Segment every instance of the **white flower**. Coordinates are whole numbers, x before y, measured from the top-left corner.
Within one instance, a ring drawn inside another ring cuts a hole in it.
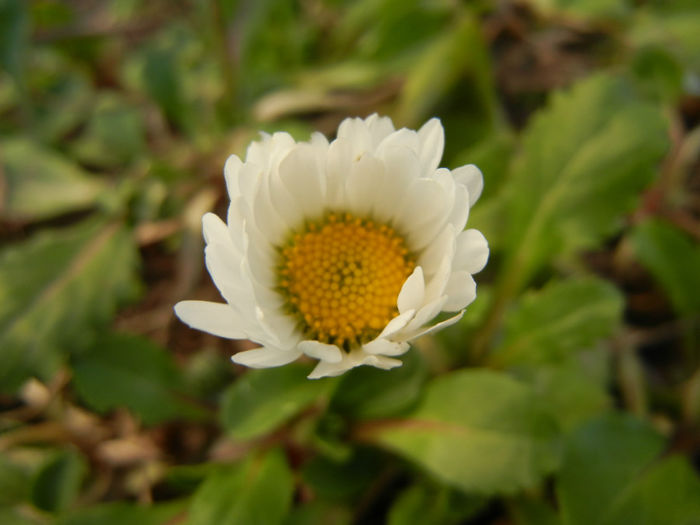
[[[224,172],[230,200],[227,223],[210,213],[203,216],[206,267],[226,302],[182,301],[175,306],[176,315],[189,326],[226,338],[251,340],[263,346],[235,354],[232,361],[255,368],[284,365],[305,354],[319,361],[309,378],[338,375],[351,368],[365,364],[387,369],[402,365],[397,358],[408,350],[410,340],[459,321],[465,308],[476,298],[476,285],[471,275],[483,269],[489,254],[487,242],[478,230],[464,230],[470,207],[479,197],[483,184],[482,174],[473,164],[450,170],[438,167],[444,147],[444,130],[439,120],[433,118],[418,130],[394,129],[391,119],[374,115],[366,119],[346,119],[340,125],[336,139],[330,142],[316,132],[309,142],[295,142],[288,133],[265,134],[248,148],[245,161],[234,155],[227,160]],[[429,324],[440,311],[458,313],[438,324]]]

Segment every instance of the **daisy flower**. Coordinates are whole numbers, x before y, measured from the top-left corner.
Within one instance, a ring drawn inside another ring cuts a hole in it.
[[[332,143],[318,132],[307,142],[297,142],[287,133],[262,134],[262,140],[249,145],[244,161],[232,154],[223,168],[230,201],[226,223],[210,212],[203,216],[206,267],[226,303],[186,300],[175,305],[176,315],[189,326],[224,338],[252,340],[262,347],[235,354],[231,359],[240,364],[258,368],[284,365],[304,355],[319,361],[309,377],[335,376],[361,364],[390,369],[403,363],[397,358],[407,351],[411,340],[457,322],[477,295],[473,275],[485,266],[489,252],[487,243],[480,231],[465,228],[470,208],[482,193],[483,175],[473,164],[450,170],[439,167],[444,145],[444,131],[439,119],[430,120],[418,130],[395,129],[391,119],[374,114],[366,119],[354,118],[343,120]],[[430,324],[441,311],[456,313],[444,321]]]

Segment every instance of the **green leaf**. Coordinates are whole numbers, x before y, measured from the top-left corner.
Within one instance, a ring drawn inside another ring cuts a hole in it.
[[[74,376],[74,383],[77,393],[88,406],[101,413],[120,407],[126,407],[141,418],[145,424],[153,424],[172,419],[195,418],[203,416],[202,411],[192,404],[186,402],[183,396],[183,380],[179,370],[168,352],[149,340],[138,336],[121,334],[111,334],[102,337],[94,343],[90,349],[77,356],[73,364]]]
[[[610,513],[603,523],[607,525],[624,525],[632,523],[642,523],[650,525],[697,525],[700,521],[700,480],[696,472],[684,457],[672,456],[652,468],[626,492],[620,495]]]
[[[557,481],[557,492],[564,525],[613,524],[630,522],[609,521],[629,490],[646,474],[645,470],[661,451],[664,444],[663,439],[647,425],[628,415],[613,414],[593,421],[577,430],[568,440],[565,447],[562,465]]]
[[[387,524],[391,525],[412,525],[418,523],[425,525],[455,525],[468,522],[470,517],[483,508],[486,502],[484,498],[464,494],[444,486],[436,487],[425,484],[414,484],[400,494],[390,509]]]
[[[43,510],[54,512],[64,510],[70,506],[77,497],[87,470],[87,464],[83,456],[72,450],[64,450],[52,457],[47,462],[37,473],[31,489],[31,498],[34,505]]]
[[[0,506],[13,504],[21,501],[26,498],[29,493],[30,485],[30,476],[27,470],[4,455],[0,455]]]
[[[137,256],[131,234],[119,224],[99,221],[87,221],[74,227],[61,230],[43,232],[22,243],[13,245],[0,254],[0,391],[12,392],[30,375],[36,374],[45,379],[49,378],[68,352],[85,348],[93,339],[95,330],[109,322],[117,306],[135,295],[134,273]]]
[[[357,419],[389,417],[398,415],[414,407],[418,401],[427,378],[427,369],[423,358],[416,349],[404,355],[404,364],[387,375],[386,371],[370,367],[358,367],[344,375],[335,391],[331,401],[330,409]]]
[[[592,277],[587,277],[551,283],[541,290],[527,293],[518,305],[506,315],[503,342],[494,352],[491,359],[500,365],[511,366],[515,364],[553,362],[561,361],[574,352],[586,349],[601,339],[611,334],[621,321],[623,302],[620,292],[608,282]]]
[[[656,165],[667,148],[666,121],[657,107],[639,101],[628,84],[614,77],[598,75],[581,82],[569,91],[555,94],[547,108],[533,118],[523,138],[522,153],[515,163],[507,189],[508,232],[505,245],[509,250],[504,273],[509,281],[508,287],[516,290],[553,256],[564,256],[595,246],[621,228],[624,214],[634,207],[641,191],[652,179]]]
[[[621,19],[626,16],[629,16],[631,9],[629,0],[530,0],[536,7],[548,13],[561,13],[585,19],[592,18],[608,18]]]
[[[688,69],[697,69],[700,65],[700,35],[696,29],[700,23],[700,12],[697,8],[697,4],[693,2],[684,5],[678,2],[660,2],[653,8],[639,10],[634,20],[634,24],[629,32],[630,41],[640,47],[651,45],[659,46],[676,56]]]
[[[353,497],[367,488],[380,474],[386,463],[385,458],[386,454],[381,454],[375,449],[359,448],[352,451],[351,455],[342,461],[338,461],[319,455],[307,462],[303,467],[302,476],[314,493],[325,500],[336,500]]]
[[[0,506],[0,522],[4,525],[39,525],[45,523],[37,521],[30,513],[23,509],[18,509]]]
[[[390,448],[421,465],[439,480],[466,491],[483,494],[511,492],[533,486],[556,466],[559,453],[558,436],[552,420],[543,413],[531,389],[505,375],[483,370],[462,370],[438,378],[428,384],[423,401],[415,411],[405,418],[371,422],[357,428],[358,436]]]
[[[352,513],[347,508],[322,501],[316,500],[298,507],[292,510],[284,521],[284,525],[351,525],[352,521]]]
[[[145,132],[140,109],[129,103],[116,93],[101,93],[96,103],[92,114],[85,131],[81,137],[73,146],[72,150],[76,158],[82,163],[103,168],[112,168],[124,165],[137,158],[143,151],[145,147]]]
[[[223,395],[221,414],[222,424],[232,437],[239,440],[247,440],[269,433],[309,406],[327,396],[336,383],[333,379],[325,379],[314,381],[307,379],[309,368],[302,365],[289,365],[284,367],[254,370],[249,371],[228,388]]]
[[[184,507],[183,502],[177,501],[176,502],[155,504],[147,506],[143,506],[122,502],[101,504],[96,506],[82,509],[67,513],[59,518],[55,525],[97,525],[163,525],[167,523],[175,523],[178,515],[182,513]]]
[[[508,510],[514,521],[514,525],[561,525],[561,520],[553,508],[548,504],[542,501],[524,496],[516,499],[508,503]]]
[[[294,486],[291,472],[281,451],[273,449],[262,456],[252,457],[243,463],[223,468],[208,477],[193,496],[189,516],[189,525],[272,525],[281,524],[291,505]]]
[[[6,217],[16,220],[38,220],[94,205],[98,195],[107,188],[99,179],[91,177],[68,159],[25,139],[4,140],[0,146],[0,179],[4,184],[5,189],[0,206],[0,210]]]
[[[438,33],[433,42],[428,45],[417,59],[412,63],[398,102],[398,121],[412,125],[422,122],[432,114],[437,103],[449,93],[466,73],[470,76],[471,83],[475,89],[473,96],[486,107],[479,108],[489,114],[492,108],[493,91],[491,81],[490,63],[479,25],[474,18],[463,11],[452,27],[447,26],[442,33]]]
[[[700,270],[700,247],[694,241],[674,227],[662,221],[652,219],[639,224],[635,229],[632,235],[632,242],[641,263],[652,272],[654,276],[666,291],[675,309],[682,314],[690,314],[700,312]]]
[[[607,390],[608,386],[606,382],[593,380],[580,360],[573,360],[564,366],[546,366],[538,365],[531,367],[529,380],[537,396],[541,399],[544,410],[549,413],[562,429],[570,430],[611,408],[611,400]]]
[[[29,18],[26,3],[22,0],[0,0],[0,66],[17,78],[21,75],[22,64],[22,60],[29,36]]]

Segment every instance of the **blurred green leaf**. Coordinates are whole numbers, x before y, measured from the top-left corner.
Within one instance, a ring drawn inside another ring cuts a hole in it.
[[[683,70],[681,65],[671,54],[668,50],[660,46],[647,46],[637,51],[631,61],[630,67],[638,82],[646,94],[669,103],[675,103],[683,93]]]
[[[359,419],[389,417],[398,415],[405,412],[415,406],[418,401],[427,378],[427,368],[424,360],[419,351],[414,349],[405,355],[403,359],[403,365],[394,370],[388,378],[385,371],[371,367],[358,367],[343,375],[331,401],[330,409],[351,417]]]
[[[352,514],[347,508],[322,501],[318,500],[303,504],[293,509],[289,514],[284,521],[284,525],[351,525],[352,521]]]
[[[101,337],[86,351],[79,354],[73,362],[74,382],[77,393],[88,406],[101,413],[120,407],[126,407],[136,414],[145,424],[153,424],[172,419],[198,418],[203,416],[203,412],[193,404],[186,402],[183,395],[184,383],[180,372],[172,358],[168,352],[149,340],[139,336],[120,334],[109,334]]]
[[[554,509],[548,504],[542,501],[531,498],[526,497],[520,497],[508,503],[508,509],[510,514],[513,518],[515,525],[560,525],[561,521]]]
[[[515,290],[552,256],[569,254],[581,249],[595,246],[622,226],[622,218],[637,202],[641,189],[652,180],[655,167],[667,147],[666,123],[657,107],[639,101],[628,84],[614,77],[598,75],[581,82],[568,92],[554,94],[548,107],[533,118],[523,138],[522,153],[515,164],[507,189],[508,234],[505,245],[510,251],[504,274]]]
[[[0,506],[13,504],[21,501],[26,498],[29,493],[30,487],[30,475],[27,470],[4,455],[0,454]]]
[[[631,0],[528,0],[539,9],[547,13],[561,13],[586,19],[589,18],[608,18],[621,19],[630,14],[632,6]]]
[[[274,525],[281,524],[291,505],[294,487],[292,476],[283,453],[278,450],[271,450],[260,456],[251,457],[243,463],[222,468],[208,477],[193,496],[189,516],[189,525]]]
[[[309,406],[328,395],[336,383],[332,378],[313,381],[306,379],[310,369],[303,365],[293,364],[278,368],[251,370],[237,380],[223,394],[221,413],[222,426],[236,439],[241,440],[251,439],[269,433]]]
[[[700,522],[700,480],[697,473],[684,457],[673,456],[653,466],[625,492],[620,491],[609,514],[601,523],[605,525],[624,525],[634,523],[644,523],[650,525],[695,525]]]
[[[4,525],[39,525],[42,523],[30,515],[30,513],[23,509],[18,509],[0,506],[0,522]]]
[[[399,494],[391,508],[388,515],[387,525],[412,525],[418,523],[422,525],[455,525],[467,522],[470,517],[483,508],[486,502],[484,498],[464,494],[443,486],[436,487],[425,484],[414,484]]]
[[[638,225],[633,232],[631,237],[633,245],[641,263],[648,268],[667,293],[675,309],[682,314],[691,314],[700,311],[700,254],[700,247],[694,241],[674,227],[660,220],[650,219]]]
[[[16,77],[20,77],[23,64],[23,55],[28,42],[29,32],[29,18],[27,10],[27,4],[22,0],[0,0],[0,66],[11,74]]]
[[[437,36],[422,52],[410,69],[399,98],[397,111],[399,123],[415,125],[427,119],[434,111],[437,102],[444,98],[463,76],[470,76],[470,82],[476,87],[474,94],[477,99],[476,103],[485,106],[486,114],[490,114],[493,94],[491,79],[490,63],[479,25],[475,18],[463,12],[453,26]]]
[[[339,500],[345,498],[350,498],[360,493],[378,477],[385,464],[384,455],[375,450],[367,448],[357,448],[352,451],[351,455],[342,461],[338,461],[319,455],[307,462],[304,466],[302,472],[303,479],[317,495],[325,500]]]
[[[510,366],[520,363],[537,363],[562,361],[569,353],[588,348],[601,339],[610,335],[621,321],[623,302],[620,292],[609,283],[593,276],[551,283],[543,289],[525,294],[517,307],[506,314],[503,343],[496,349],[491,357],[492,361],[502,366]]]
[[[56,148],[66,149],[66,142],[70,141],[87,119],[94,104],[94,89],[89,72],[53,47],[32,48],[32,66],[27,72],[27,80],[28,88],[33,95],[32,104],[34,117],[32,134],[44,143],[55,145]]]
[[[46,379],[54,372],[66,353],[86,347],[94,336],[95,329],[109,322],[117,306],[134,296],[136,290],[135,269],[137,256],[131,234],[119,224],[90,220],[70,228],[43,232],[22,243],[6,248],[0,255],[0,392],[13,392],[28,376],[36,374]]]
[[[123,82],[135,90],[148,95],[160,108],[165,116],[175,127],[189,136],[189,140],[206,145],[210,143],[218,128],[216,118],[216,103],[224,96],[220,68],[215,59],[215,54],[205,47],[203,38],[183,21],[165,26],[163,30],[130,54],[122,69]]]
[[[15,220],[38,220],[94,205],[97,196],[107,188],[102,181],[90,176],[67,158],[24,139],[13,139],[0,142],[0,182],[4,187],[0,204],[0,212],[7,218]]]
[[[56,525],[161,525],[177,521],[177,516],[183,512],[184,503],[179,501],[154,504],[146,506],[131,504],[124,502],[102,504],[77,510],[64,514],[57,520]]]
[[[352,54],[355,58],[387,63],[404,54],[410,54],[425,47],[430,38],[439,34],[452,15],[449,4],[440,2],[408,2],[404,0],[361,0],[347,3],[333,34],[333,47]]]
[[[638,11],[637,15],[634,19],[634,24],[629,32],[630,41],[640,47],[651,45],[659,46],[672,53],[689,69],[697,69],[700,65],[700,33],[696,30],[700,22],[700,11],[694,2],[685,5],[681,2],[660,2],[656,6]]]
[[[463,370],[439,377],[428,384],[424,399],[417,409],[407,417],[367,423],[357,431],[361,437],[394,450],[421,465],[439,480],[469,492],[484,494],[512,492],[518,489],[533,486],[557,465],[559,453],[558,436],[552,420],[544,414],[531,389],[505,375],[485,370]]]
[[[649,474],[648,466],[660,453],[664,444],[663,439],[647,425],[629,415],[614,414],[590,422],[576,431],[566,442],[562,465],[557,481],[557,493],[564,525],[588,525],[593,523],[605,525],[635,523],[627,521],[611,521],[617,509],[637,483]],[[662,523],[680,523],[670,520]],[[657,487],[663,491],[669,488]]]
[[[536,394],[542,401],[543,409],[549,413],[558,423],[563,430],[570,430],[611,408],[612,403],[607,391],[608,385],[604,382],[593,379],[583,365],[576,361],[572,361],[565,366],[544,366],[540,365],[532,367],[529,380]]]
[[[143,151],[145,147],[145,132],[140,109],[129,103],[116,93],[103,92],[98,97],[90,119],[85,130],[80,139],[73,144],[73,152],[78,160],[85,164],[102,168],[111,168],[126,164],[138,157]]]
[[[87,472],[87,462],[78,452],[69,449],[60,451],[50,458],[43,467],[39,469],[33,481],[31,492],[31,498],[34,505],[39,508],[47,511],[54,512],[65,510],[72,504],[78,495],[83,481]]]

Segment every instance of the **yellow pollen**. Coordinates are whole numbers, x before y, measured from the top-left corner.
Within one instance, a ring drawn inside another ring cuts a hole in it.
[[[415,267],[402,238],[391,227],[345,213],[328,215],[325,220],[308,224],[304,233],[296,233],[280,251],[279,278],[279,289],[288,301],[288,306],[298,319],[306,337],[348,348],[354,343],[365,343],[376,337],[391,319],[397,315],[397,298],[403,284]]]

